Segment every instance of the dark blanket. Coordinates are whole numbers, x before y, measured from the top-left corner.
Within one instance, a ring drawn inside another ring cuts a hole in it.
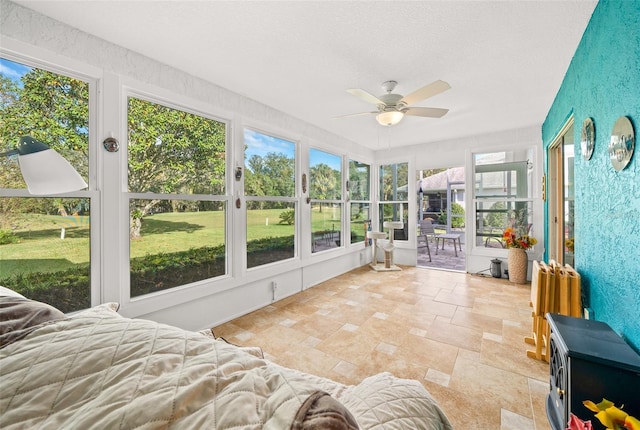
[[[22,297],[6,296],[0,296],[0,348],[1,348],[23,338],[37,328],[47,323],[65,318],[65,314],[52,306],[47,304],[30,300]]]

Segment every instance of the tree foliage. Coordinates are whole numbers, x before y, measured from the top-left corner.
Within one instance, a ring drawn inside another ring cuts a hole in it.
[[[190,113],[130,97],[128,105],[128,157],[129,189],[133,192],[204,194],[220,195],[225,193],[225,171],[226,127],[224,123]],[[0,74],[0,147],[3,152],[15,148],[21,136],[30,135],[46,144],[66,158],[87,181],[89,164],[89,84],[83,81],[41,69],[33,68],[23,75],[20,83]],[[67,206],[61,206],[58,199],[4,199],[0,211],[6,214],[34,211],[42,213],[77,213],[88,206],[82,200],[64,199]],[[3,157],[0,161],[0,188],[25,188],[16,160]],[[155,200],[139,209],[145,214],[161,201]],[[172,210],[171,205],[165,205],[164,210]]]
[[[266,196],[293,197],[295,194],[295,160],[282,153],[270,152],[264,156],[252,155],[247,162],[247,168],[245,174],[245,195],[250,196]],[[247,203],[249,209],[268,209],[281,207],[282,203],[276,202],[250,201]]]
[[[312,199],[327,200],[336,200],[341,198],[341,172],[324,163],[320,163],[310,168],[310,196]]]
[[[368,200],[370,197],[370,166],[350,160],[349,165],[349,191],[351,200]]]
[[[224,195],[225,175],[225,149],[226,137],[225,124],[208,118],[132,97],[128,101],[128,155],[129,191],[135,192],[202,194]]]
[[[409,177],[408,172],[408,163],[399,163],[380,166],[380,200],[385,201],[403,201],[408,199],[407,189]],[[400,190],[404,187],[403,191]]]
[[[88,181],[89,125],[89,85],[82,81],[43,70],[34,68],[24,75],[20,83],[0,74],[0,150],[7,151],[17,147],[20,137],[29,135],[41,141],[58,152],[72,164],[84,179]],[[4,199],[0,204],[0,212],[10,218],[12,213],[27,212],[56,213],[61,209],[57,201],[50,199],[39,199],[35,202],[30,199]],[[24,188],[25,184],[22,178],[17,161],[13,158],[1,157],[0,162],[0,188]],[[65,212],[72,213],[74,208],[80,205],[79,200],[65,199],[69,207],[61,208]]]
[[[129,191],[134,192],[149,192],[167,194],[205,194],[220,195],[225,193],[225,179],[226,127],[224,123],[201,116],[136,98],[130,97],[128,101],[128,169]],[[176,211],[185,209],[185,205],[158,199],[150,200],[132,200],[130,206],[130,238],[137,238],[141,236],[143,217],[158,207],[163,211]],[[136,206],[140,201],[145,204]],[[189,210],[198,210],[197,206]]]

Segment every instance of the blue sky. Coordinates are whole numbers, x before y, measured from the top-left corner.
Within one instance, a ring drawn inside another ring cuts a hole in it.
[[[9,78],[17,83],[21,83],[21,77],[33,68],[2,58],[0,58],[0,74]]]
[[[269,153],[280,153],[285,155],[289,158],[295,158],[295,143],[277,137],[266,135],[250,129],[244,129],[244,140],[246,145],[245,156],[245,163],[254,155],[264,156]],[[310,151],[310,167],[324,163],[336,170],[341,170],[341,157],[333,154],[331,154],[312,148]]]
[[[254,154],[263,157],[269,153],[279,153],[283,154],[289,158],[295,158],[295,145],[293,142],[260,133],[256,131],[248,129],[244,129],[244,142],[246,146],[245,155],[245,162],[250,159]]]
[[[341,171],[341,157],[336,155],[325,152],[317,149],[311,148],[309,156],[309,163],[311,168],[320,164],[325,164],[337,171]]]

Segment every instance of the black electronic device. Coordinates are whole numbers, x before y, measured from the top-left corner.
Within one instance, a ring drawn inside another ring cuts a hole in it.
[[[594,429],[605,429],[592,412],[583,405],[583,401],[588,400],[598,403],[604,398],[611,401],[630,415],[640,418],[640,356],[617,334],[606,323],[555,314],[547,314],[547,320],[550,326],[549,348],[550,378],[550,391],[547,397],[547,414],[551,427],[555,430],[565,430],[571,413],[583,420],[591,420]]]

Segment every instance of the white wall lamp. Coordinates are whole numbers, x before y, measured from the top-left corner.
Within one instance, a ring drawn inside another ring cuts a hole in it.
[[[58,194],[75,191],[87,188],[87,183],[66,159],[43,143],[29,136],[25,136],[20,139],[18,148],[4,153],[0,153],[0,157],[17,156],[21,172],[30,194],[37,195]]]

